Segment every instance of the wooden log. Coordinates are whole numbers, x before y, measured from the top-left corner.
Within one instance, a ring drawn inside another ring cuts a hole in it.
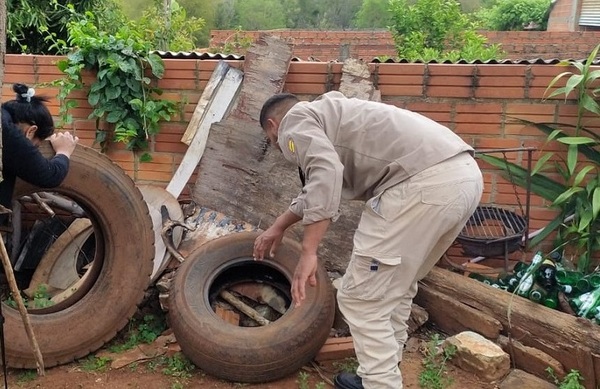
[[[430,319],[446,333],[453,334],[468,330],[474,331],[491,340],[496,340],[499,336],[502,329],[502,325],[498,320],[487,314],[462,303],[454,298],[447,296],[432,288],[425,285],[420,285],[418,293],[414,300],[419,305],[426,308]]]
[[[488,286],[463,276],[435,267],[420,283],[435,289],[445,295],[454,297],[463,303],[494,317],[501,322],[505,332],[513,334],[519,341],[528,346],[539,348],[561,362],[567,369],[576,360],[578,370],[586,372],[584,387],[589,388],[595,388],[596,383],[600,378],[595,373],[597,369],[593,359],[583,355],[591,355],[590,350],[600,350],[600,327],[589,320],[572,316],[532,302],[528,300]],[[569,344],[572,350],[581,349],[575,353],[564,350]]]

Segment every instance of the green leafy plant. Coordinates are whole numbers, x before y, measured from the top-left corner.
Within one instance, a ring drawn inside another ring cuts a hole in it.
[[[298,388],[301,389],[310,389],[309,379],[311,375],[306,372],[302,371],[298,374],[298,380],[295,382],[298,384]],[[321,382],[316,383],[314,387],[316,389],[324,389],[325,387],[325,383],[321,381]]]
[[[33,297],[33,301],[29,301],[28,308],[43,308],[51,306],[54,304],[48,291],[48,285],[44,284],[39,284],[34,293]]]
[[[529,243],[532,248],[556,231],[555,249],[570,248],[579,270],[585,273],[591,272],[593,254],[600,249],[600,152],[597,148],[600,144],[600,136],[584,126],[585,113],[592,113],[597,119],[600,114],[600,108],[595,98],[600,88],[594,89],[593,84],[600,76],[600,70],[592,70],[591,65],[599,50],[600,44],[590,54],[584,63],[576,61],[561,61],[560,66],[572,66],[577,72],[568,71],[560,74],[552,80],[547,88],[548,98],[576,94],[577,112],[575,124],[548,123],[537,123],[519,119],[522,123],[536,127],[547,135],[546,143],[556,142],[566,148],[566,158],[553,152],[543,152],[531,173],[531,191],[550,202],[552,208],[558,210],[558,215],[536,236]],[[489,155],[480,157],[495,166],[505,170],[516,184],[523,187],[527,186],[527,171],[519,166]],[[553,89],[557,82],[566,77],[565,86]],[[557,174],[559,179],[554,178]]]
[[[93,108],[90,118],[96,119],[96,140],[104,152],[111,141],[124,142],[129,150],[147,150],[149,137],[158,133],[160,120],[170,120],[178,111],[176,102],[157,98],[162,94],[162,90],[154,86],[152,81],[162,78],[164,71],[163,61],[157,54],[152,52],[150,43],[128,23],[124,25],[113,35],[99,29],[94,22],[93,13],[87,12],[84,17],[73,20],[67,26],[69,34],[68,45],[56,43],[65,50],[70,50],[66,59],[58,61],[58,67],[65,76],[53,83],[61,88],[58,97],[61,104],[60,115],[64,123],[73,122],[69,110],[77,106],[76,101],[68,99],[72,91],[85,87],[82,75],[86,69],[95,72],[97,78],[89,87],[88,102]],[[101,122],[107,123],[110,128],[101,128]]]
[[[82,370],[90,372],[91,371],[104,371],[108,369],[111,361],[111,359],[107,357],[99,357],[92,355],[82,360],[81,365]]]
[[[441,346],[442,342],[440,338],[439,334],[434,334],[426,344],[423,361],[424,370],[419,375],[419,384],[421,388],[428,389],[443,389],[447,387],[452,383],[452,379],[447,374],[447,362],[456,354],[456,347],[452,345],[448,345],[442,348]]]
[[[561,380],[558,378],[552,368],[548,367],[546,370],[550,377],[558,387],[560,389],[584,389],[585,387],[580,383],[584,380],[578,371],[573,369]]]
[[[390,28],[395,42],[399,57],[404,59],[428,61],[435,60],[448,60],[454,62],[461,60],[486,60],[495,59],[501,56],[502,52],[499,45],[487,45],[485,37],[477,33],[475,26],[461,10],[460,3],[454,0],[418,0],[413,4],[409,4],[408,0],[389,0],[392,22]]]
[[[526,29],[533,30],[546,30],[547,23],[551,6],[551,0],[499,0],[490,8],[485,8],[477,12],[476,16],[484,28],[491,30],[502,31],[521,31]]]
[[[356,372],[359,365],[357,359],[353,357],[349,357],[351,358],[346,358],[340,361],[337,361],[333,362],[333,366],[337,371],[341,371],[350,373],[354,373]]]
[[[128,327],[124,342],[115,342],[108,347],[109,351],[117,353],[128,350],[140,344],[148,344],[153,342],[167,327],[163,316],[153,315],[145,315],[140,323],[138,320],[131,320]]]

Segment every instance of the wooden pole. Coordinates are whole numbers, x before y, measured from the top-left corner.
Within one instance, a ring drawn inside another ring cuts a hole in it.
[[[28,338],[36,359],[37,369],[39,375],[44,377],[45,373],[42,355],[33,331],[26,308],[24,304],[17,286],[12,267],[3,239],[0,238],[0,257],[11,292],[17,304],[18,309],[21,315]]]

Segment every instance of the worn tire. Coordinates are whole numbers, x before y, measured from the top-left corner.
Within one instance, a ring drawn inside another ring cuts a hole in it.
[[[219,318],[210,306],[209,295],[213,284],[219,275],[237,267],[250,270],[273,269],[283,276],[289,286],[300,252],[299,244],[285,238],[274,260],[253,261],[252,256],[254,239],[259,235],[255,232],[239,232],[212,240],[192,252],[178,269],[170,290],[168,319],[185,356],[200,368],[210,374],[230,381],[255,383],[275,380],[293,373],[313,359],[328,337],[333,323],[335,309],[333,289],[323,265],[317,271],[317,287],[307,287],[306,301],[299,307],[291,307],[278,319],[263,327],[242,327],[230,324]]]
[[[46,367],[67,363],[93,352],[112,339],[134,314],[148,287],[153,264],[154,248],[154,233],[147,206],[133,181],[110,159],[93,149],[78,145],[72,155],[68,175],[59,187],[50,189],[74,200],[85,209],[93,223],[97,249],[93,266],[84,286],[66,302],[47,310],[35,310],[30,312],[29,317]],[[36,368],[36,363],[19,312],[4,304],[2,310],[5,317],[6,358],[8,366],[19,368]],[[43,190],[20,181],[15,190],[15,197]],[[39,147],[44,155],[49,156],[54,153],[49,143],[45,142]]]

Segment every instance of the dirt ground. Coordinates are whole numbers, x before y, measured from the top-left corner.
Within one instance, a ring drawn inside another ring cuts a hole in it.
[[[10,369],[8,376],[9,388],[79,389],[84,388],[110,388],[115,389],[128,388],[161,389],[200,388],[227,389],[232,388],[265,389],[324,389],[333,387],[330,382],[335,373],[349,369],[355,362],[354,358],[334,361],[328,361],[304,367],[297,372],[283,379],[263,384],[252,384],[229,382],[208,375],[194,366],[190,372],[184,372],[176,366],[164,362],[160,357],[133,364],[117,369],[110,369],[108,365],[102,366],[97,359],[89,357],[70,364],[46,369],[46,375],[40,378],[34,370]],[[416,347],[406,349],[401,367],[403,374],[405,388],[419,388],[419,376],[423,369],[423,353]],[[447,364],[447,376],[451,381],[450,385],[442,388],[455,389],[494,389],[496,385],[483,382],[473,375],[451,365]],[[421,344],[425,339],[424,335],[416,334],[416,338],[421,338]],[[103,355],[101,350],[93,355]],[[0,387],[4,387],[1,381]]]

